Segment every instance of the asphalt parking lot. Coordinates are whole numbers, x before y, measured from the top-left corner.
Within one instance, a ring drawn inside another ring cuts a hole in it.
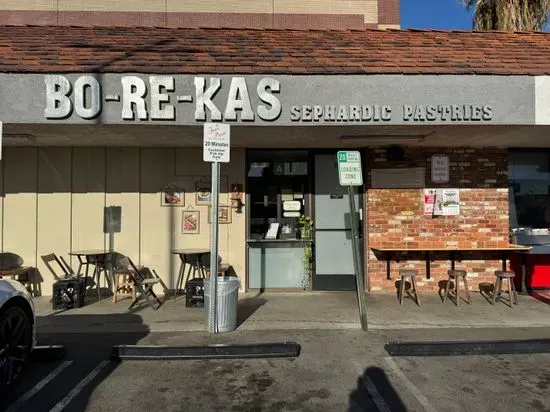
[[[305,330],[301,331],[250,332],[217,335],[214,340],[236,343],[246,338],[248,342],[292,340],[302,344],[302,352],[298,358],[162,361],[109,361],[112,344],[128,344],[134,337],[123,334],[100,336],[72,334],[42,337],[42,344],[62,343],[67,346],[67,356],[58,362],[37,362],[30,365],[16,388],[0,397],[0,410],[15,411],[110,411],[260,411],[496,411],[550,411],[550,354],[447,357],[389,357],[383,348],[387,335],[375,332],[364,333],[356,330],[326,331]],[[172,333],[157,333],[141,338],[138,343],[160,345],[195,345],[209,338],[203,333],[178,334]]]

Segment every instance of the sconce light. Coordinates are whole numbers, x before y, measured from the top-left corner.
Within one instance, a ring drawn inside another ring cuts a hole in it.
[[[236,213],[240,214],[244,205],[243,200],[243,184],[233,183],[231,186],[231,195],[230,199],[231,203],[231,207],[235,209]]]

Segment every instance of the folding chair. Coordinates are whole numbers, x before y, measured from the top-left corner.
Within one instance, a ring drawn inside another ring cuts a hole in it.
[[[154,292],[153,287],[160,282],[160,278],[146,278],[142,272],[144,272],[143,267],[141,270],[136,267],[130,258],[123,255],[118,254],[115,258],[115,265],[118,269],[122,269],[126,270],[135,287],[137,294],[128,310],[132,310],[142,299],[147,303],[150,303],[154,310],[158,310],[162,304],[160,300]],[[155,302],[157,306],[155,308]]]
[[[60,254],[59,259],[64,266],[65,266],[66,270],[69,274],[72,277],[76,277],[77,275],[72,268],[65,260]]]
[[[55,253],[51,253],[51,254],[40,256],[46,266],[52,274],[57,282],[58,281],[64,279],[73,275],[72,270],[67,269],[56,255]],[[58,269],[54,269],[52,265],[53,261]]]

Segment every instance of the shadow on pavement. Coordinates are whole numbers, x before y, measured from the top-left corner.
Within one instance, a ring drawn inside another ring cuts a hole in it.
[[[393,412],[404,412],[408,411],[387,377],[383,369],[376,367],[367,367],[362,376],[358,377],[357,382],[357,387],[349,394],[349,405],[348,412],[380,412],[389,410]]]
[[[245,298],[238,301],[237,316],[237,328],[240,326],[251,316],[262,306],[268,301],[260,297],[263,292],[259,292],[257,295],[250,298]]]
[[[550,305],[550,292],[546,291],[547,292],[540,292],[532,291],[528,293],[531,296],[535,299],[543,303]]]
[[[110,360],[113,345],[134,345],[149,334],[149,328],[143,324],[141,317],[132,313],[97,315],[72,315],[65,312],[61,315],[37,316],[37,345],[65,345],[66,356],[60,360],[43,360],[29,362],[17,384],[7,392],[0,395],[0,411],[18,405],[17,410],[22,411],[54,410],[77,411],[85,410],[94,391],[117,367],[119,362]],[[98,327],[97,332],[86,333],[85,329]],[[58,369],[68,362],[72,362],[60,372],[56,373]],[[37,384],[48,382],[36,392]],[[45,331],[41,333],[41,326],[47,324]],[[53,374],[54,378],[47,380]],[[32,391],[32,396],[27,396]]]

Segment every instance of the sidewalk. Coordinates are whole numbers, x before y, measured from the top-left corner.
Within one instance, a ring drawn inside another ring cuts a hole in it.
[[[401,307],[394,294],[372,294],[366,296],[367,316],[369,330],[438,329],[455,328],[519,328],[550,327],[550,299],[536,299],[531,296],[518,296],[519,304],[512,309],[502,302],[497,302],[493,307],[480,293],[472,293],[472,305],[462,302],[458,308],[450,299],[444,305],[438,295],[421,295],[421,308],[407,298]],[[204,322],[205,308],[186,308],[184,297],[169,298],[157,312],[148,307],[133,313],[126,312],[131,300],[121,300],[114,305],[110,299],[89,303],[81,308],[64,311],[53,311],[48,297],[36,298],[38,333],[61,333],[150,332],[188,332],[205,330]],[[339,330],[360,328],[356,292],[304,292],[282,293],[269,292],[262,294],[240,294],[237,331],[270,330]]]

